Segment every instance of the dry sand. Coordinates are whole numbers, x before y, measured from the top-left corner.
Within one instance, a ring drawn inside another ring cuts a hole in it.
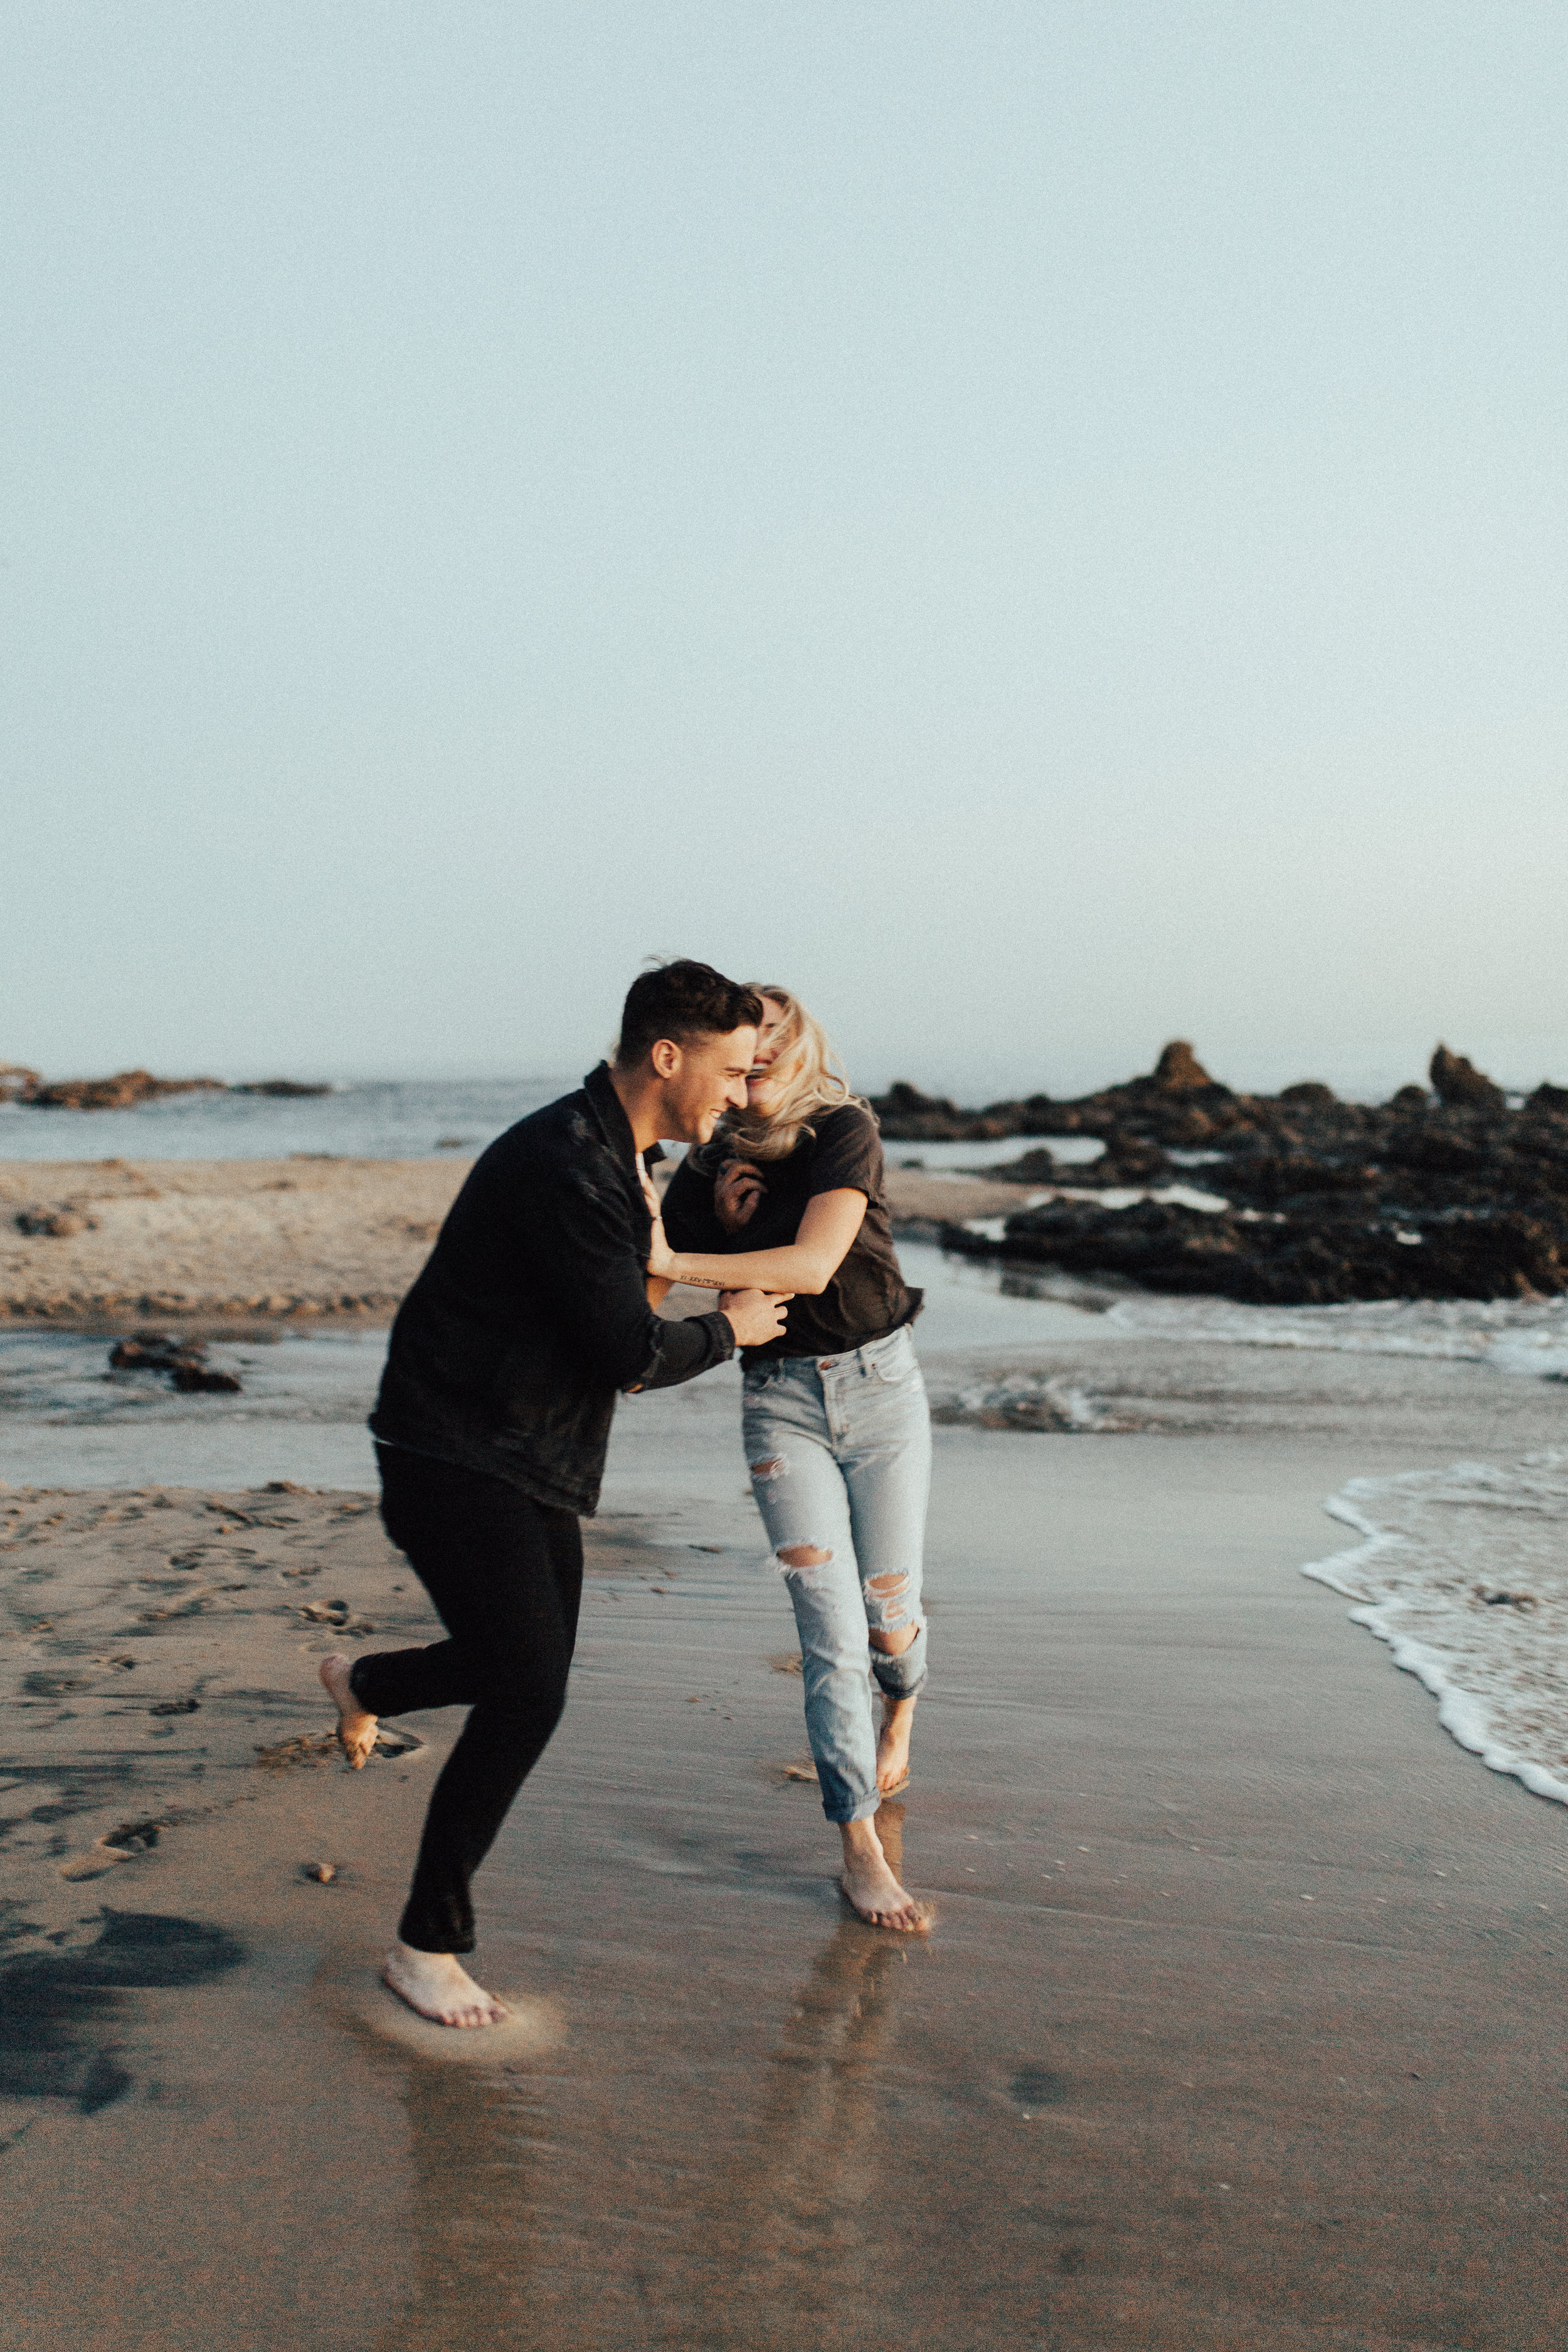
[[[378,2347],[826,2347],[888,2336],[940,2347],[1532,2351],[1562,2343],[1565,1818],[1455,1749],[1427,1700],[1297,1567],[1334,1538],[1318,1507],[1348,1475],[1422,1458],[1342,1438],[1040,1435],[940,1429],[930,1572],[935,1675],[917,1733],[914,1786],[882,1821],[940,1917],[928,1945],[875,1934],[841,1911],[815,1789],[788,1774],[804,1752],[787,1610],[727,1504],[597,1523],[569,1714],[479,1881],[486,1979],[526,1995],[525,2035],[489,2064],[453,2066],[409,2046],[373,1977],[450,1721],[418,1719],[430,1750],[350,1775],[310,1748],[326,1729],[313,1667],[346,1603],[348,1646],[418,1637],[418,1596],[359,1495],[10,1496],[12,1912],[5,2004],[7,2110],[5,2346],[313,2352],[343,2337]],[[171,1826],[89,1879],[103,1832],[165,1818]],[[637,1447],[666,1452],[691,1397],[654,1400]]]
[[[416,1276],[471,1161],[446,1157],[412,1160],[306,1159],[213,1161],[0,1162],[0,1321],[114,1324],[144,1318],[203,1319],[336,1316],[386,1320]],[[891,1170],[889,1192],[900,1222],[1001,1213],[1026,1197],[1015,1187]],[[16,1216],[37,1210],[63,1211],[94,1223],[68,1234],[22,1234]]]

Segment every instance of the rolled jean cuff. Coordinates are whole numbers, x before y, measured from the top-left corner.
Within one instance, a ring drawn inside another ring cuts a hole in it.
[[[841,1813],[830,1810],[826,1801],[824,1806],[825,1814],[828,1821],[841,1826],[848,1822],[872,1819],[876,1814],[882,1801],[880,1792],[875,1792],[868,1798],[861,1801],[846,1812]]]
[[[913,1642],[900,1654],[891,1654],[871,1648],[869,1655],[871,1672],[883,1694],[893,1699],[910,1698],[918,1695],[926,1681],[926,1628],[922,1622]]]

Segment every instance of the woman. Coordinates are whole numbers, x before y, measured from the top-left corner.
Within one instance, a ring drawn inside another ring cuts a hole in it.
[[[802,1647],[806,1723],[827,1816],[842,1832],[845,1894],[872,1924],[910,1931],[928,1924],[889,1865],[874,1826],[880,1800],[906,1785],[913,1708],[925,1675],[926,1629],[921,1612],[921,1557],[931,1460],[930,1416],[910,1328],[922,1296],[906,1286],[892,1246],[879,1130],[868,1107],[851,1093],[820,1026],[788,991],[758,985],[764,1013],[744,1111],[728,1114],[712,1139],[676,1171],[655,1228],[649,1277],[728,1290],[741,1286],[792,1295],[782,1337],[744,1349],[743,1435],[754,1496],[792,1599]],[[882,1696],[879,1738],[871,1717],[871,1677]]]

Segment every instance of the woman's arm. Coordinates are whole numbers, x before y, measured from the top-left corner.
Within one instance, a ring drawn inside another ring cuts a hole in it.
[[[865,1192],[847,1187],[820,1193],[809,1200],[794,1244],[759,1252],[714,1255],[671,1252],[666,1243],[661,1223],[655,1223],[648,1268],[649,1276],[715,1289],[739,1287],[819,1296],[845,1259],[862,1224],[868,1202]]]

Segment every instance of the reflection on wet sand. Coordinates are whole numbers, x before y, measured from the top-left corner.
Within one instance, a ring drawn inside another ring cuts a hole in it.
[[[890,2289],[876,2221],[884,2069],[892,2053],[899,1987],[910,1955],[903,1938],[846,1916],[796,1995],[771,2063],[759,2121],[736,2193],[735,2214],[742,2233],[728,2327],[713,2343],[820,2343],[842,2330],[846,2339],[876,2331],[886,2321]],[[903,1806],[885,1801],[878,1814],[878,1831],[894,1874],[901,1879]]]
[[[612,2086],[593,2079],[600,2053],[578,2042],[569,2073],[410,2063],[402,2089],[413,2158],[413,2278],[405,2307],[377,2340],[376,2352],[399,2352],[411,2340],[428,2352],[469,2352],[477,2341],[579,2352],[632,2344],[717,2348],[822,2342],[874,2326],[889,2294],[875,2224],[882,2073],[891,2051],[899,1985],[910,1955],[903,1938],[869,1928],[846,1912],[791,2000],[752,2113],[730,2090],[734,2073],[755,2078],[753,2060],[713,2078],[710,2050],[695,2042],[673,2109],[656,2121],[670,2161],[657,2170],[617,2161],[603,2131],[606,2086],[621,2120],[640,2090],[669,2095],[669,2043],[684,2032],[679,2015],[656,2029],[663,2061],[651,2079],[639,2065]],[[884,1804],[878,1825],[895,1873],[901,1868],[902,1806]]]
[[[534,2242],[526,2149],[538,2108],[527,2080],[515,2075],[491,2076],[427,2060],[409,2064],[403,2097],[411,2134],[414,2178],[409,2226],[414,2273],[405,2307],[376,2339],[376,2352],[402,2352],[412,2342],[426,2352],[468,2352],[487,2339],[509,2347],[538,2342],[531,2289]]]

